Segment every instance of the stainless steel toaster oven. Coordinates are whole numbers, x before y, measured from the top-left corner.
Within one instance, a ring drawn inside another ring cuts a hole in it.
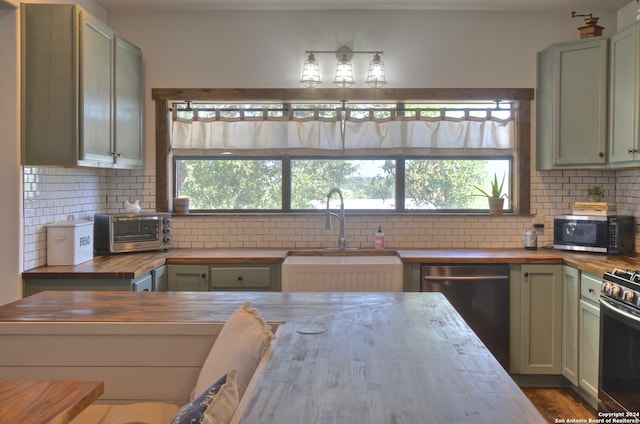
[[[165,250],[171,247],[171,213],[126,213],[124,214],[95,214],[94,219],[94,252],[99,253],[117,253],[156,250]]]

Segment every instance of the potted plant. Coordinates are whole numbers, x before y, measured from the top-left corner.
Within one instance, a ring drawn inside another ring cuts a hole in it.
[[[604,192],[600,186],[592,185],[594,186],[589,186],[586,190],[586,194],[589,201],[592,202],[600,202],[602,197],[604,196]]]
[[[502,181],[498,184],[497,175],[494,172],[494,178],[491,184],[491,188],[490,193],[477,186],[473,186],[482,194],[481,195],[488,198],[490,215],[501,215],[504,205],[504,198],[509,199],[509,196],[505,193],[503,191],[505,176],[503,175]]]

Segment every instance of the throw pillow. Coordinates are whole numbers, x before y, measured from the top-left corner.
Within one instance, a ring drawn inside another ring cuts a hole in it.
[[[203,423],[204,424],[225,424],[229,423],[238,405],[239,401],[238,390],[236,378],[236,371],[232,370],[217,381],[190,403],[184,406],[178,413],[171,422],[171,424]]]
[[[264,321],[257,309],[253,308],[250,302],[246,302],[243,306],[237,309],[227,320],[212,347],[204,363],[192,394],[196,395],[203,392],[216,378],[230,370],[237,370],[238,393],[241,399],[263,355],[267,350],[274,336],[270,325]]]

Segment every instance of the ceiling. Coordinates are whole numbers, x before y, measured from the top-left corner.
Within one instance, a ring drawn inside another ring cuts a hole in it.
[[[596,11],[615,11],[628,4],[634,0],[95,0],[108,10],[118,11],[133,10],[187,10],[191,11],[212,10],[453,10],[486,11],[555,12],[569,13],[574,10],[580,13],[590,13]]]

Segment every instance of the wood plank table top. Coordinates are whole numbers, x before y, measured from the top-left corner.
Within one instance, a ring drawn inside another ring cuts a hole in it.
[[[18,380],[12,381],[0,380],[0,424],[28,423],[33,424],[63,424],[68,423],[96,399],[103,394],[104,384],[100,381],[56,381]]]
[[[240,423],[415,423],[543,423],[544,419],[507,373],[441,293],[331,293],[147,292],[42,292],[0,308],[0,326],[29,327],[56,322],[61,324],[127,322],[224,322],[229,315],[246,301],[251,301],[267,321],[282,323],[262,372],[248,399]]]

